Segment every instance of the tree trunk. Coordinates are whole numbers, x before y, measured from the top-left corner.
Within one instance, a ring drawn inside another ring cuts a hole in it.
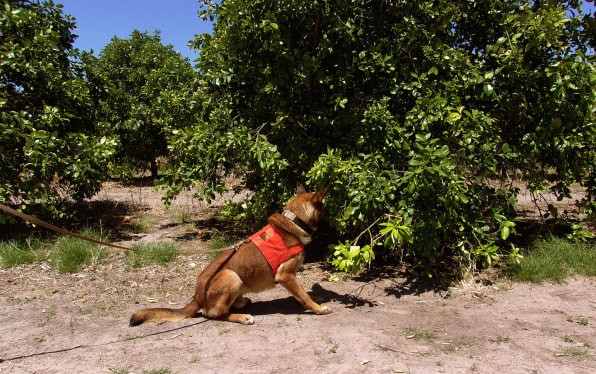
[[[151,170],[151,175],[154,179],[155,178],[158,176],[158,168],[157,161],[154,159],[152,159],[150,164]]]

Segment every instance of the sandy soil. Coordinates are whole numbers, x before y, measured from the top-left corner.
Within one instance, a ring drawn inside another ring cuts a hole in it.
[[[183,306],[193,293],[196,275],[207,264],[206,241],[210,228],[207,218],[222,201],[209,206],[183,194],[166,213],[156,193],[145,187],[125,188],[109,185],[95,199],[122,202],[133,220],[148,220],[151,233],[132,235],[120,243],[128,245],[133,241],[174,240],[184,253],[166,267],[151,265],[138,269],[127,268],[122,251],[110,250],[110,257],[75,274],[61,275],[44,263],[0,270],[0,373],[140,373],[161,370],[172,373],[573,373],[596,373],[596,279],[575,277],[562,284],[534,284],[512,283],[503,280],[459,282],[456,287],[442,287],[415,278],[405,269],[380,269],[375,273],[329,281],[332,272],[324,262],[308,262],[322,247],[317,242],[307,247],[307,262],[298,277],[305,289],[333,310],[332,314],[320,316],[307,312],[281,287],[251,297],[254,303],[245,309],[255,316],[255,325],[247,326],[196,318],[177,323],[148,324],[133,328],[128,326],[128,319],[133,312],[148,306]],[[172,223],[176,211],[188,215],[189,224]],[[113,220],[129,220],[124,216],[112,216]]]

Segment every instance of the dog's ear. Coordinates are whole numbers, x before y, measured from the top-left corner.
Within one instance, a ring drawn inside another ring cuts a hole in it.
[[[322,200],[326,194],[329,188],[329,186],[326,186],[325,188],[319,191],[314,194],[312,200],[318,201],[322,201]]]
[[[305,188],[302,184],[299,184],[296,189],[296,194],[299,195],[306,193],[307,193],[307,192]]]

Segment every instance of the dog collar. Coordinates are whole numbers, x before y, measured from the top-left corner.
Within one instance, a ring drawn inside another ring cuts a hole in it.
[[[287,218],[291,221],[310,236],[313,234],[314,230],[303,221],[298,218],[295,213],[289,210],[283,210],[282,215]]]

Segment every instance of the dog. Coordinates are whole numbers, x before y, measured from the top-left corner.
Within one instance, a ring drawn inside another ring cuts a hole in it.
[[[317,224],[324,218],[325,208],[322,201],[329,187],[323,189],[315,193],[309,193],[300,185],[297,190],[297,196],[285,206],[282,213],[275,213],[268,218],[269,225],[253,235],[243,243],[235,248],[225,250],[199,274],[193,298],[184,308],[179,309],[157,308],[145,309],[133,314],[130,320],[130,326],[135,326],[152,321],[178,321],[195,316],[201,309],[203,316],[209,319],[223,320],[248,325],[254,324],[254,318],[250,314],[230,313],[230,307],[240,309],[251,302],[244,294],[261,292],[280,284],[285,288],[307,309],[319,315],[330,313],[330,308],[315,303],[297,281],[296,274],[304,260],[303,246],[311,242],[313,232],[317,230]]]

